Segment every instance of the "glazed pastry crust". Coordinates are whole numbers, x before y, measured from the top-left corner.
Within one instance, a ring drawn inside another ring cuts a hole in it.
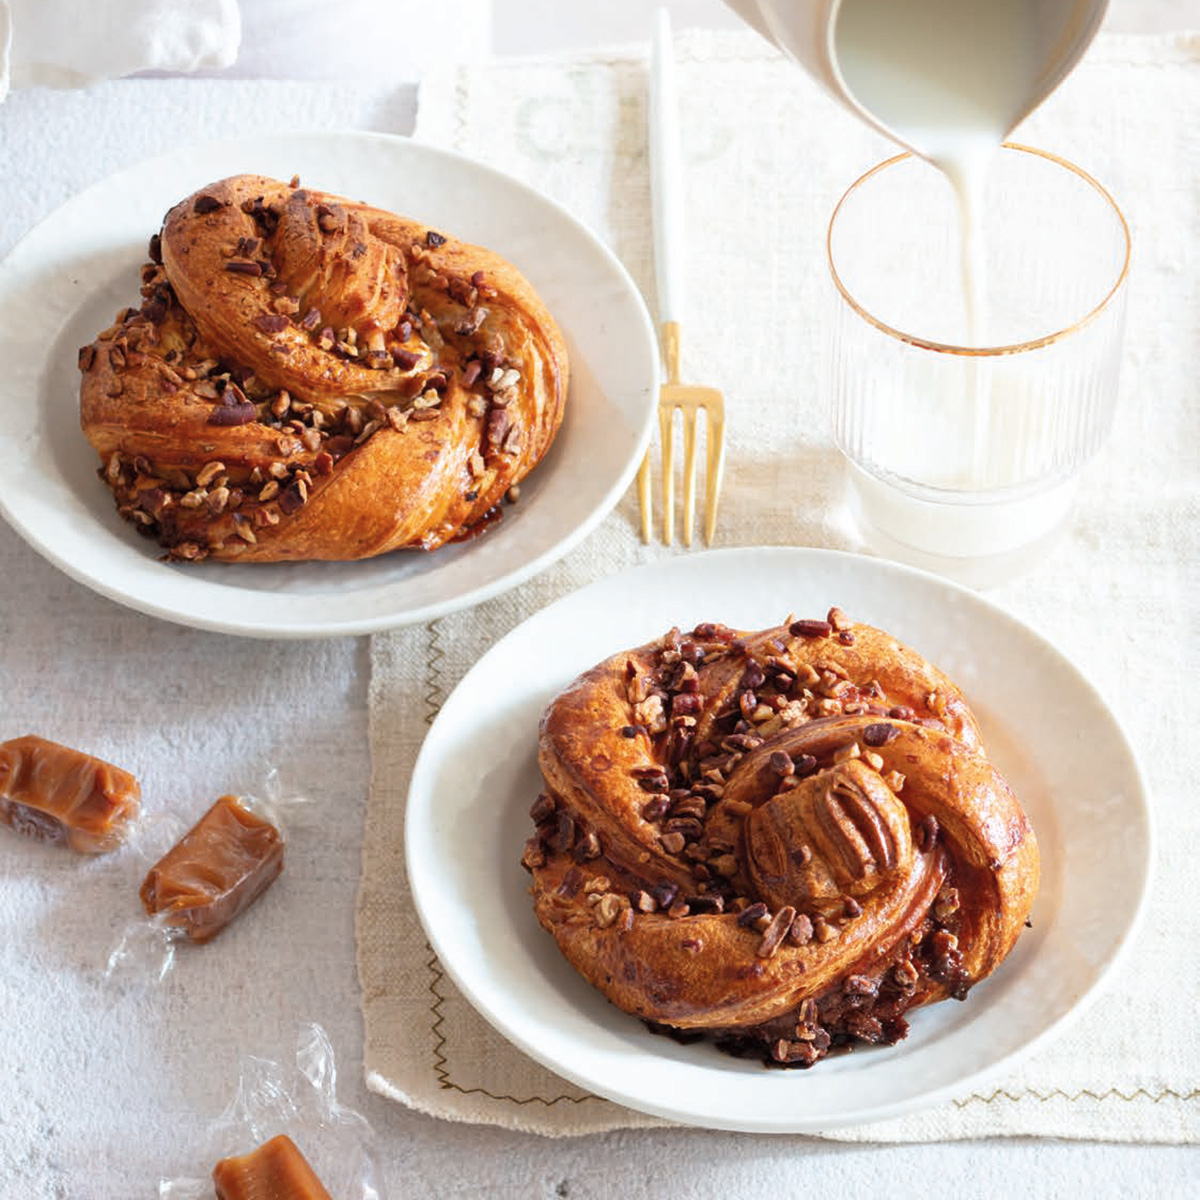
[[[432,549],[484,526],[508,492],[544,457],[562,421],[569,371],[565,343],[555,322],[523,274],[497,254],[396,214],[264,177],[244,174],[207,186],[169,210],[143,272],[143,301],[81,351],[81,422],[123,515],[166,546],[174,558],[255,561],[364,558],[405,546]]]
[[[532,813],[538,829],[526,848],[535,912],[571,964],[620,1008],[657,1025],[702,1032],[780,1063],[808,1065],[839,1040],[893,1041],[904,1035],[906,1009],[965,993],[1004,960],[1025,924],[1038,886],[1039,861],[1035,835],[1015,796],[983,752],[979,729],[958,688],[941,671],[882,631],[835,613],[826,633],[797,635],[786,625],[753,634],[703,626],[612,657],[584,674],[551,704],[542,718],[538,757],[546,787]]]

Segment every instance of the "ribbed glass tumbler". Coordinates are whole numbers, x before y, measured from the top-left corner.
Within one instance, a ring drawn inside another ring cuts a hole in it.
[[[1031,566],[1060,534],[1073,505],[1079,474],[1108,436],[1116,402],[1131,246],[1128,227],[1115,201],[1093,177],[1055,155],[1010,143],[997,155],[971,204],[974,220],[964,222],[960,202],[943,174],[907,153],[880,164],[849,187],[833,214],[828,233],[829,264],[837,295],[830,386],[834,435],[849,464],[847,500],[865,543],[876,551],[981,588],[1001,583]]]

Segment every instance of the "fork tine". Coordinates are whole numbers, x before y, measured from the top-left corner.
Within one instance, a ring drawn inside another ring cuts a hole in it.
[[[674,527],[674,472],[673,429],[675,406],[668,404],[660,404],[659,414],[662,457],[663,521],[663,542],[668,545],[672,544]]]
[[[682,537],[684,546],[692,546],[695,512],[696,476],[696,432],[699,419],[699,408],[693,405],[683,410],[684,456],[683,472],[684,500]]]
[[[643,544],[649,544],[652,534],[652,504],[651,481],[651,454],[648,447],[638,472],[637,485],[640,514],[641,538]]]
[[[724,415],[723,406],[715,406],[707,410],[707,428],[706,432],[705,543],[711,546],[715,532],[718,505],[722,483],[724,460]]]

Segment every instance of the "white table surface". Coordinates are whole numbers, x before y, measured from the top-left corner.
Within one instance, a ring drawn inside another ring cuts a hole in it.
[[[214,727],[243,729],[242,739],[204,745],[205,762],[182,760],[178,779],[195,790],[282,744],[293,748],[293,767],[311,789],[337,804],[348,832],[341,851],[328,863],[322,900],[334,934],[312,950],[328,1001],[320,1014],[302,1011],[281,987],[270,1013],[232,1014],[260,1037],[259,1053],[285,1052],[299,1022],[319,1016],[338,1050],[340,1100],[367,1115],[378,1133],[390,1196],[627,1198],[812,1195],[1180,1196],[1195,1193],[1195,1148],[1025,1140],[882,1147],[689,1131],[626,1133],[560,1141],[433,1121],[368,1093],[361,1080],[361,1029],[352,941],[358,840],[368,783],[366,639],[289,643],[245,640],[186,630],[127,611],[71,582],[0,525],[0,627],[6,647],[0,674],[8,714],[2,736],[12,736],[51,713],[82,742],[94,728],[132,738],[190,711],[196,697],[226,696],[231,679],[273,681],[229,698]],[[0,109],[0,150],[4,195],[0,211],[0,253],[5,253],[30,226],[81,187],[170,146],[243,131],[244,118],[202,100],[219,95],[220,82],[192,83],[187,106],[170,92],[174,124],[166,131],[155,121],[112,123],[128,113],[128,88],[153,105],[155,82],[110,83],[67,102],[78,118],[46,134],[47,153],[35,157],[28,128],[62,109],[63,98],[15,92]],[[18,1183],[0,1173],[0,1200],[152,1196],[153,1186],[136,1122],[97,1113],[94,1124],[72,1131],[87,1144],[65,1144],[52,1112],[38,1114],[46,1143],[14,1146],[15,1113],[28,1106],[35,1064],[0,1059],[0,1163],[25,1163]],[[591,6],[543,0],[496,0],[493,36],[496,52],[541,51],[645,36],[645,0]],[[348,87],[339,93],[340,116],[348,123],[400,133],[412,129],[416,91],[404,84]],[[1115,0],[1111,17],[1114,29],[1200,27],[1200,3],[1190,0],[1155,3]],[[230,1096],[229,1062],[188,1081],[179,1109],[213,1116]],[[111,702],[103,685],[116,662],[143,668],[148,686]],[[720,24],[728,19],[715,0],[679,0],[671,6],[682,24]],[[312,676],[326,681],[325,693],[300,704],[305,736],[295,736],[297,708],[269,703],[273,694],[301,695]],[[9,1038],[22,1019],[17,997],[0,1011]],[[663,1179],[659,1166],[668,1147],[675,1171]],[[140,1100],[126,1096],[121,1102],[135,1116]],[[273,115],[262,126],[287,127]],[[195,746],[195,730],[179,742]]]

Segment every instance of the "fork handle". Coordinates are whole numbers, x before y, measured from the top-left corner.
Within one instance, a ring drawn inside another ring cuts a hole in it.
[[[660,325],[660,340],[663,364],[668,383],[678,384],[680,380],[681,361],[680,336],[680,327],[678,321],[667,321]]]
[[[665,7],[657,10],[652,57],[649,115],[649,154],[651,179],[652,223],[659,324],[678,323],[682,315],[684,235],[678,109],[669,15]]]

